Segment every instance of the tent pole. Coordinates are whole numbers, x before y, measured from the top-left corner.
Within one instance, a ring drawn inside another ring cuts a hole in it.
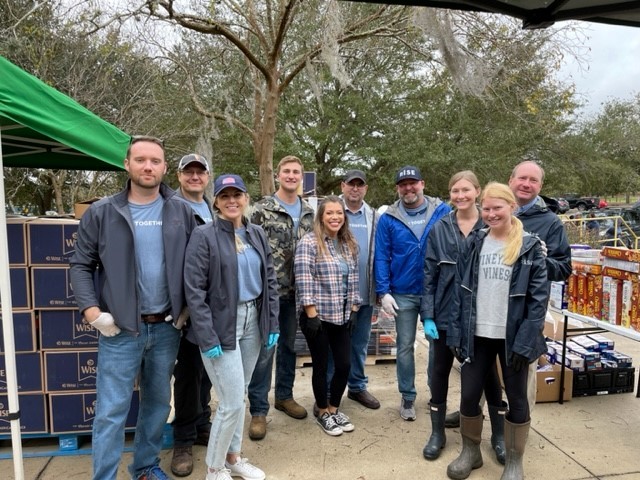
[[[11,422],[11,432],[14,467],[14,479],[19,480],[24,480],[24,470],[20,426],[19,405],[14,336],[14,328],[12,311],[10,277],[8,251],[8,243],[6,225],[6,210],[2,148],[0,131],[0,182],[0,298],[2,318],[5,365],[7,385],[7,394],[9,402],[9,412],[11,416],[16,416]]]

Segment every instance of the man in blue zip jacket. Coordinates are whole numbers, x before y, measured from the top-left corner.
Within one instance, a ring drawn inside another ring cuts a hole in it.
[[[434,224],[452,209],[438,198],[424,196],[425,183],[418,168],[414,166],[406,166],[397,171],[396,178],[396,187],[399,198],[380,218],[375,239],[375,270],[376,292],[384,313],[396,317],[397,357],[396,362],[398,386],[401,396],[400,415],[404,420],[413,421],[416,417],[414,402],[416,398],[414,346],[424,278],[424,263],[427,239],[430,230]]]

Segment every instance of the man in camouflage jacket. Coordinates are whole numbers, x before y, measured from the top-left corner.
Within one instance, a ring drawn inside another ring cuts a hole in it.
[[[305,234],[313,229],[314,212],[310,205],[297,194],[304,174],[301,160],[294,156],[286,156],[279,162],[276,173],[279,184],[278,190],[274,195],[265,197],[254,205],[251,221],[261,226],[266,232],[272,251],[279,288],[280,302],[279,324],[280,332],[277,349],[276,364],[275,408],[296,419],[304,419],[307,415],[306,410],[293,399],[293,389],[296,359],[295,346],[297,323],[295,307],[295,284],[293,272],[294,254],[298,240]],[[268,396],[271,386],[273,359],[273,349],[268,350],[263,346],[248,389],[251,418],[249,437],[253,440],[261,440],[266,434],[266,416],[269,410]]]

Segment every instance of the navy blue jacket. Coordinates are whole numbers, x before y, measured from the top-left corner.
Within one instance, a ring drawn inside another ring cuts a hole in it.
[[[547,350],[543,334],[548,299],[547,276],[546,266],[539,239],[535,236],[525,232],[523,238],[523,246],[513,267],[510,286],[505,343],[507,364],[513,351],[527,358],[530,363],[538,359],[540,355]],[[459,293],[456,298],[455,315],[449,325],[447,336],[447,345],[462,348],[462,355],[472,361],[474,357],[473,349],[476,324],[476,300],[480,250],[489,229],[482,229],[469,236],[466,242],[468,248],[459,267],[461,282]]]
[[[424,291],[421,301],[420,315],[422,320],[429,318],[434,320],[439,330],[446,330],[453,312],[454,298],[459,281],[457,275],[458,260],[465,249],[464,244],[466,238],[458,226],[455,209],[445,216],[433,226],[428,237],[426,254],[424,266]],[[485,225],[480,216],[473,228],[472,233]]]

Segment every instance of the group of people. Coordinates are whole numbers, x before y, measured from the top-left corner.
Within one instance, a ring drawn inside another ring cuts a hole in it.
[[[395,319],[397,338],[397,378],[400,397],[399,416],[408,422],[416,419],[416,399],[414,346],[419,317],[430,344],[428,370],[432,432],[422,454],[429,460],[437,459],[446,442],[445,425],[460,423],[463,452],[446,470],[451,479],[465,478],[483,463],[479,448],[482,425],[481,395],[485,392],[492,426],[492,443],[499,461],[506,464],[503,480],[522,478],[522,455],[529,425],[532,367],[544,349],[542,333],[550,280],[564,279],[570,272],[570,251],[562,225],[538,197],[544,173],[536,163],[524,162],[515,167],[508,186],[492,183],[482,191],[473,172],[459,172],[450,181],[451,206],[424,194],[425,183],[417,166],[405,166],[396,173],[397,201],[381,216],[364,201],[368,186],[364,171],[348,170],[341,184],[342,196],[326,196],[315,211],[298,194],[303,175],[302,161],[293,155],[282,158],[275,171],[279,190],[252,205],[243,178],[229,173],[215,178],[212,200],[205,196],[211,173],[206,157],[188,154],[177,164],[179,189],[175,192],[162,182],[168,167],[162,142],[154,137],[132,137],[123,165],[130,176],[124,191],[94,203],[80,220],[75,256],[70,261],[71,282],[83,319],[99,330],[97,397],[93,434],[93,479],[115,479],[124,445],[124,427],[135,383],[140,387],[140,404],[130,474],[133,479],[152,480],[169,478],[158,465],[163,431],[170,409],[172,375],[174,404],[172,473],[181,477],[193,472],[193,444],[206,445],[207,480],[262,480],[265,472],[241,456],[246,396],[250,405],[249,439],[260,440],[266,437],[273,364],[275,356],[275,408],[295,419],[307,418],[307,410],[294,399],[296,331],[299,325],[311,353],[315,422],[328,435],[337,436],[356,428],[341,406],[343,395],[373,410],[381,404],[369,390],[364,368],[375,306]],[[448,377],[455,357],[462,363],[462,394],[459,413],[446,416]],[[502,400],[495,358],[502,369],[508,405]],[[211,422],[211,387],[219,402]]]
[[[277,166],[278,191],[251,206],[244,179],[230,173],[215,178],[212,200],[205,197],[211,174],[207,159],[197,153],[184,156],[177,165],[179,189],[175,192],[162,182],[168,168],[162,141],[151,136],[132,137],[123,165],[130,176],[124,191],[94,203],[80,221],[76,253],[70,262],[71,280],[83,319],[99,330],[97,397],[93,434],[93,479],[115,479],[124,445],[124,426],[135,384],[140,388],[140,404],[135,436],[133,460],[127,469],[133,479],[153,480],[169,478],[158,464],[164,427],[170,411],[172,374],[175,417],[173,421],[174,447],[171,469],[176,476],[188,476],[193,470],[193,444],[206,445],[207,480],[229,480],[232,476],[259,480],[265,478],[264,472],[241,457],[246,394],[250,404],[250,439],[265,438],[275,350],[275,408],[296,419],[306,418],[307,410],[293,399],[296,355],[294,347],[298,324],[306,337],[314,360],[314,388],[319,426],[332,435],[355,429],[346,415],[337,408],[348,384],[348,397],[371,409],[380,408],[380,403],[368,390],[364,368],[375,299],[373,287],[373,235],[378,214],[363,201],[368,185],[362,171],[350,171],[342,185],[345,198],[329,197],[320,204],[318,214],[297,194],[303,178],[303,163],[295,156],[285,156]],[[211,387],[218,399],[216,414],[211,422]]]

